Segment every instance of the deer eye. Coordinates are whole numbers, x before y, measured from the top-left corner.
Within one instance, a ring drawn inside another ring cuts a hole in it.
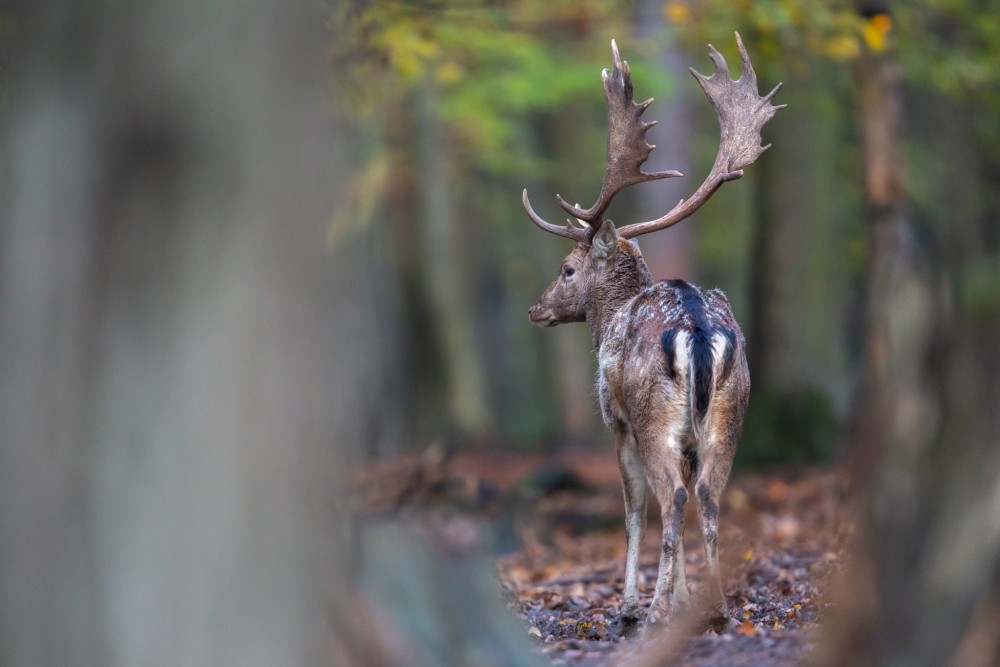
[[[564,276],[568,278],[572,276],[575,272],[575,271],[572,267],[568,266],[565,266],[563,272]]]

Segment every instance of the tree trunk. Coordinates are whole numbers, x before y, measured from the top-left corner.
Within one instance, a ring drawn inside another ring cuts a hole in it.
[[[315,665],[329,662],[331,594],[346,578],[332,515],[337,471],[350,456],[331,447],[331,436],[353,437],[354,379],[364,372],[365,349],[338,355],[359,333],[345,317],[364,293],[337,289],[357,265],[348,255],[332,276],[325,241],[330,209],[329,184],[347,176],[349,145],[333,146],[335,128],[323,119],[322,17],[308,6],[272,2],[224,13],[201,2],[148,1],[135,4],[22,3],[15,23],[16,93],[5,113],[0,318],[0,423],[0,605],[0,663],[12,665]]]
[[[360,231],[328,246],[330,217],[362,154],[358,129],[327,117],[324,17],[309,3],[266,2],[222,12],[218,5],[184,0],[147,0],[96,7],[91,3],[21,3],[9,44],[16,95],[3,110],[0,240],[0,486],[0,665],[247,665],[528,664],[523,639],[481,560],[385,525],[362,549],[343,508],[346,482],[363,444],[367,377],[374,371],[373,288],[359,277],[372,271]]]
[[[420,207],[418,221],[421,228],[421,261],[423,269],[425,293],[429,305],[443,370],[448,416],[461,435],[482,438],[490,431],[493,421],[484,374],[483,356],[486,352],[479,347],[475,329],[475,310],[471,301],[472,296],[462,264],[466,254],[462,250],[463,236],[461,226],[475,222],[459,220],[453,182],[456,176],[449,156],[448,141],[440,119],[436,116],[437,94],[431,84],[419,92],[419,148],[421,159],[419,174]]]
[[[934,407],[938,401],[926,374],[924,359],[935,342],[936,328],[943,317],[931,270],[917,241],[906,192],[900,119],[902,90],[899,67],[892,52],[875,53],[866,49],[857,69],[859,108],[864,164],[865,207],[870,244],[869,268],[866,282],[864,360],[856,402],[853,449],[856,455],[868,444],[864,432],[882,428],[888,416],[889,426],[883,446],[889,452],[894,442],[919,450],[928,444],[938,416]],[[910,419],[893,420],[892,416],[902,409]],[[908,422],[908,432],[899,431]]]
[[[956,314],[945,308],[936,288],[938,276],[917,243],[905,193],[899,117],[902,97],[898,65],[892,52],[866,52],[858,68],[860,114],[865,152],[865,185],[871,240],[865,364],[849,458],[859,509],[858,554],[843,582],[840,609],[822,657],[822,664],[995,665],[1000,659],[1000,519],[1000,456],[996,447],[1000,432],[1000,418],[993,408],[1000,399],[1000,357],[996,344],[1000,330],[1000,307],[992,296],[982,303],[963,299]],[[970,277],[969,265],[959,265],[955,274],[960,282]],[[992,271],[993,285],[1000,284],[996,269]]]
[[[642,94],[642,99],[653,96],[656,102],[644,113],[644,120],[660,123],[650,133],[650,142],[657,146],[642,169],[648,172],[676,170],[686,175],[682,178],[668,179],[634,189],[643,219],[654,219],[672,209],[680,200],[688,198],[697,186],[700,175],[692,173],[691,140],[693,127],[691,106],[694,95],[701,95],[688,77],[686,60],[675,44],[668,43],[658,51],[656,60],[660,69],[674,77],[675,87],[668,96],[657,90]],[[643,255],[655,279],[677,278],[692,281],[696,279],[692,258],[692,237],[698,214],[694,218],[663,233],[652,234],[640,239]],[[644,0],[637,5],[636,37],[648,39],[664,28],[662,3],[651,0]],[[626,224],[639,220],[621,221]]]
[[[818,328],[822,346],[828,351],[836,346],[829,333],[833,328],[834,297],[827,291],[838,269],[829,262],[829,229],[834,227],[828,212],[830,180],[827,166],[818,163],[819,147],[829,146],[830,123],[820,116],[819,106],[809,99],[812,94],[810,80],[799,79],[786,82],[781,101],[789,105],[789,109],[778,116],[781,136],[753,167],[756,201],[753,217],[754,228],[749,272],[751,319],[748,338],[749,351],[748,358],[756,390],[786,395],[800,392],[804,389],[830,389],[831,374],[827,355],[818,362],[812,349]]]

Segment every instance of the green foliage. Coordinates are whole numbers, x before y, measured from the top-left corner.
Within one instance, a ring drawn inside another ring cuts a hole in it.
[[[888,3],[891,14],[859,15],[854,0],[669,0],[665,5],[665,13],[677,38],[688,43],[699,44],[707,40],[723,40],[734,28],[743,31],[743,37],[753,42],[763,64],[792,70],[806,66],[808,56],[820,56],[835,62],[850,63],[858,59],[864,47],[878,53],[893,49],[899,59],[906,77],[916,87],[945,94],[959,100],[974,99],[993,110],[1000,109],[1000,14],[991,0],[914,0]]]
[[[517,149],[521,122],[527,113],[552,111],[582,96],[592,98],[600,70],[608,64],[607,38],[629,39],[627,55],[640,64],[663,34],[641,42],[631,35],[631,3],[610,0],[425,0],[421,2],[350,1],[337,3],[331,12],[332,43],[330,57],[337,106],[369,120],[388,105],[402,100],[417,87],[434,86],[442,97],[439,111],[479,164],[493,172],[523,171],[527,156]],[[963,100],[972,98],[991,109],[1000,110],[1000,15],[984,0],[920,0],[891,3],[892,15],[860,16],[852,0],[667,0],[662,13],[669,27],[666,38],[700,48],[709,40],[733,57],[732,30],[740,30],[751,47],[759,70],[774,69],[770,76],[807,68],[810,56],[845,63],[855,62],[864,47],[879,52],[894,48],[911,83]],[[643,72],[644,89],[662,91],[667,83],[656,67]]]
[[[365,150],[352,158],[358,166],[333,214],[332,243],[375,221],[370,236],[388,262],[409,262],[399,274],[407,299],[426,299],[434,287],[421,283],[421,240],[428,237],[425,164],[428,136],[446,144],[439,179],[446,181],[454,219],[449,225],[463,256],[453,258],[470,299],[457,305],[490,332],[490,404],[507,439],[533,441],[567,428],[556,406],[568,393],[556,366],[570,357],[585,365],[589,341],[557,360],[554,343],[526,326],[523,314],[565,249],[556,240],[539,238],[520,212],[519,192],[528,185],[541,215],[559,221],[554,192],[581,199],[598,190],[603,167],[606,116],[599,71],[610,65],[609,39],[615,37],[632,67],[637,96],[669,97],[674,76],[693,100],[687,126],[692,182],[708,170],[717,147],[716,117],[683,71],[665,71],[657,62],[668,49],[702,72],[709,71],[704,44],[714,43],[738,72],[733,31],[741,32],[765,90],[781,79],[787,84],[779,100],[790,105],[765,131],[764,141],[775,144],[739,186],[728,186],[699,214],[708,223],[693,225],[696,279],[725,288],[747,331],[757,315],[746,292],[749,277],[760,269],[751,250],[760,234],[775,234],[771,242],[809,258],[797,279],[798,302],[780,301],[799,318],[795,335],[769,345],[788,346],[817,388],[805,393],[756,384],[741,461],[823,458],[831,454],[840,424],[825,393],[845,395],[857,361],[857,294],[866,267],[869,240],[862,223],[863,175],[853,86],[867,54],[884,54],[899,64],[908,92],[905,125],[912,208],[934,236],[956,239],[958,226],[975,231],[981,217],[996,215],[1000,157],[1000,15],[982,0],[898,0],[889,4],[891,15],[860,16],[855,0],[667,0],[659,4],[596,0],[348,0],[330,5],[330,87],[334,112],[366,135]],[[995,261],[991,260],[956,283],[957,303],[977,312],[992,312]],[[417,409],[435,429],[448,420],[433,383],[419,384],[427,406]],[[417,358],[445,345],[432,330],[407,323]],[[801,235],[761,223],[763,217],[801,220]],[[638,215],[624,192],[613,215]],[[672,130],[665,122],[650,135],[655,144]],[[942,244],[943,252],[955,254],[958,243]]]
[[[958,286],[958,304],[961,314],[974,321],[993,322],[1000,320],[1000,257],[994,256],[986,256],[969,266],[962,272]]]
[[[337,7],[331,20],[333,87],[338,106],[356,117],[377,122],[379,113],[390,105],[403,103],[418,88],[432,88],[440,101],[436,108],[470,165],[497,175],[516,173],[539,174],[541,164],[525,149],[523,121],[531,114],[555,111],[580,97],[602,103],[599,72],[610,63],[609,36],[628,41],[628,58],[640,61],[649,51],[649,45],[638,43],[630,37],[630,13],[621,2],[609,0],[513,0],[509,2],[489,2],[485,0],[456,0],[449,2],[347,2]],[[666,80],[651,67],[644,85],[651,90],[664,90]]]
[[[899,49],[907,75],[912,83],[926,89],[936,90],[960,101],[974,100],[984,110],[1000,111],[1000,16],[994,3],[980,0],[921,0],[914,2],[897,2],[896,14],[899,25]]]
[[[835,61],[849,61],[857,57],[866,34],[864,21],[855,12],[851,3],[822,0],[702,0],[696,2],[671,0],[666,3],[666,15],[677,38],[685,43],[700,45],[706,41],[714,42],[729,56],[729,36],[734,29],[741,32],[754,54],[756,68],[773,76],[781,76],[787,71],[801,70],[807,66],[808,55],[821,55]],[[868,39],[877,38],[874,33],[868,32]]]

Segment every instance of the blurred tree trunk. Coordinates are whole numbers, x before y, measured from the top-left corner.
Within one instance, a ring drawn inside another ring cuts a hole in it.
[[[809,113],[817,107],[806,103],[813,82],[802,77],[785,82],[780,101],[788,104],[790,110],[779,115],[774,122],[780,125],[781,136],[753,167],[756,201],[750,268],[750,293],[751,319],[748,333],[749,359],[755,390],[785,395],[823,385],[825,368],[817,368],[809,349],[810,320],[828,318],[830,314],[813,312],[816,308],[830,305],[826,295],[817,295],[813,284],[816,279],[812,264],[823,261],[822,252],[813,252],[814,239],[822,236],[826,222],[823,209],[826,169],[816,164],[817,148],[823,141],[831,126]],[[823,271],[821,280],[830,281],[830,272]]]
[[[519,314],[525,326],[530,326],[545,346],[554,347],[554,354],[547,354],[542,369],[547,376],[544,381],[559,412],[551,425],[560,436],[575,438],[597,434],[599,438],[605,437],[594,395],[596,360],[593,350],[593,340],[587,327],[581,325],[561,326],[551,330],[539,331],[527,321],[524,308]],[[576,114],[566,115],[540,130],[551,142],[542,149],[549,156],[559,156],[558,179],[563,185],[552,183],[549,190],[540,198],[544,206],[554,202],[554,194],[581,171],[603,178],[604,145],[584,146],[579,141],[589,119]],[[548,282],[556,277],[563,257],[572,250],[572,242],[543,233],[523,216],[523,224],[530,241],[546,251],[539,273],[544,279],[532,295],[532,302],[541,294]],[[598,154],[597,160],[584,162],[580,155]],[[565,212],[554,206],[556,219],[565,219]],[[595,71],[594,82],[595,90],[599,90],[599,72]],[[589,193],[578,193],[577,198],[596,196]],[[589,148],[598,148],[590,153]]]
[[[334,198],[344,197],[363,153],[358,128],[327,116],[324,16],[310,3],[269,2],[227,7],[186,0],[115,4],[25,3],[16,11],[11,43],[15,95],[3,110],[0,209],[0,503],[0,665],[526,665],[523,639],[481,560],[452,550],[447,556],[408,533],[386,526],[362,549],[344,508],[346,482],[363,444],[367,376],[374,371],[373,286],[361,278],[372,270],[360,229],[328,246]]]
[[[419,93],[418,127],[420,164],[418,174],[420,245],[425,289],[442,364],[449,420],[457,427],[461,435],[481,438],[488,434],[494,420],[487,394],[483,358],[487,352],[481,349],[475,329],[475,308],[472,302],[472,290],[465,280],[470,272],[464,270],[463,225],[478,224],[475,220],[460,220],[456,201],[455,168],[451,161],[448,138],[437,113],[438,99],[433,84],[429,83]]]
[[[746,423],[748,446],[741,456],[762,461],[828,457],[840,430],[833,403],[836,393],[844,394],[844,343],[838,335],[847,270],[843,260],[845,235],[840,213],[844,210],[844,193],[837,190],[837,160],[840,105],[825,76],[825,63],[812,61],[800,68],[790,66],[781,76],[786,81],[778,100],[789,105],[764,132],[775,132],[773,144],[747,174],[753,197],[748,268],[749,314],[745,327],[750,371],[754,386]],[[765,91],[778,81],[763,62],[758,76]]]
[[[434,366],[433,352],[429,348],[433,337],[427,326],[426,306],[423,301],[420,276],[421,268],[418,225],[414,224],[414,211],[418,210],[417,168],[413,160],[416,131],[412,101],[404,98],[388,100],[384,123],[385,153],[373,159],[383,160],[387,174],[386,183],[378,195],[385,201],[386,224],[371,224],[371,237],[378,256],[369,268],[369,280],[380,288],[373,304],[379,343],[379,372],[369,399],[372,417],[372,455],[390,457],[412,449],[416,435],[440,414],[434,412],[435,403],[430,399],[439,395],[434,384],[438,379],[428,370]]]
[[[656,120],[660,124],[650,132],[650,142],[657,146],[642,169],[648,172],[674,169],[686,175],[682,178],[668,179],[634,189],[644,219],[653,219],[672,209],[680,200],[689,197],[701,176],[691,172],[692,93],[699,95],[687,72],[688,62],[674,41],[669,41],[658,51],[656,59],[661,70],[674,77],[674,88],[668,96],[657,90],[641,94],[642,98],[655,97],[656,102],[644,113],[644,120]],[[677,278],[692,281],[696,280],[692,259],[692,234],[698,218],[694,218],[663,233],[651,234],[640,239],[644,257],[655,279]],[[637,7],[636,37],[648,39],[664,28],[663,9],[662,3],[655,0],[643,0]],[[626,224],[637,221],[621,221]]]
[[[1000,400],[1000,353],[1000,305],[995,297],[960,298],[957,313],[945,308],[936,284],[942,268],[933,266],[916,239],[905,190],[899,117],[903,100],[899,71],[893,52],[865,52],[858,69],[860,115],[865,153],[865,187],[872,244],[868,288],[866,355],[849,458],[859,506],[858,554],[842,588],[840,611],[821,659],[824,664],[995,665],[1000,661],[1000,456],[1000,417],[994,407]],[[966,258],[950,269],[960,285],[974,282],[978,268]],[[994,265],[984,275],[994,291],[1000,283],[1000,273]],[[887,1],[877,7],[887,12]]]
[[[872,442],[865,432],[888,425],[886,449],[891,451],[893,441],[905,442],[916,451],[928,443],[938,418],[936,407],[938,398],[926,373],[925,356],[931,350],[944,316],[934,273],[917,238],[907,196],[900,119],[903,100],[900,68],[892,51],[875,52],[866,48],[857,67],[857,86],[864,166],[865,209],[869,234],[869,264],[865,298],[864,363],[857,392],[852,455],[859,456]],[[910,416],[910,421],[892,417],[901,410]],[[910,431],[898,431],[906,422]]]
[[[364,372],[365,348],[336,353],[361,338],[349,313],[366,299],[363,286],[337,291],[357,264],[349,255],[332,275],[325,242],[330,209],[329,186],[351,166],[349,141],[334,149],[334,128],[321,117],[324,93],[322,16],[309,6],[273,2],[228,12],[202,2],[146,2],[136,4],[24,4],[15,18],[16,94],[5,114],[0,322],[0,421],[4,426],[0,472],[0,660],[6,665],[315,665],[329,662],[332,593],[346,579],[344,554],[334,534],[335,472],[351,457],[331,446],[331,433],[353,441],[356,379]]]
[[[773,389],[782,385],[775,380],[780,374],[781,356],[787,352],[786,331],[781,320],[782,305],[780,299],[782,280],[788,281],[780,251],[781,245],[776,239],[781,238],[777,228],[780,221],[774,200],[777,184],[780,180],[775,172],[778,165],[765,158],[758,161],[755,178],[756,190],[755,228],[750,265],[750,293],[751,315],[748,356],[752,370],[755,389]]]

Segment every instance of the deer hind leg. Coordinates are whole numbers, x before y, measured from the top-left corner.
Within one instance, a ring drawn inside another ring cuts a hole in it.
[[[685,557],[683,539],[683,530],[677,540],[676,554],[675,554],[673,574],[674,582],[671,604],[673,608],[688,606],[690,603],[690,594],[686,580],[685,563]]]
[[[706,557],[708,573],[706,584],[707,595],[715,599],[709,623],[717,629],[723,627],[728,619],[728,607],[722,585],[718,554],[718,521],[720,500],[729,475],[735,442],[729,443],[727,438],[716,439],[712,438],[703,449],[702,466],[695,485],[695,491],[699,506],[699,516]]]
[[[670,615],[687,597],[686,583],[683,572],[683,536],[684,516],[689,494],[683,481],[680,442],[673,436],[669,436],[665,444],[656,449],[647,450],[646,463],[649,483],[660,504],[663,530],[661,553],[656,588],[647,623],[655,623],[660,619]],[[682,586],[685,592],[677,593]]]
[[[690,605],[690,592],[686,580],[683,532],[683,522],[677,543],[676,555],[674,562],[674,584],[672,602],[674,608]],[[697,456],[693,448],[684,451],[685,456],[681,464],[681,482],[685,489],[690,488],[690,482],[693,474],[697,467]]]
[[[623,634],[631,634],[637,626],[638,618],[638,574],[640,550],[646,523],[646,507],[647,483],[644,468],[638,455],[635,440],[622,429],[615,432],[619,466],[623,487],[626,516],[626,531],[627,547],[625,569],[625,581],[619,631]]]

